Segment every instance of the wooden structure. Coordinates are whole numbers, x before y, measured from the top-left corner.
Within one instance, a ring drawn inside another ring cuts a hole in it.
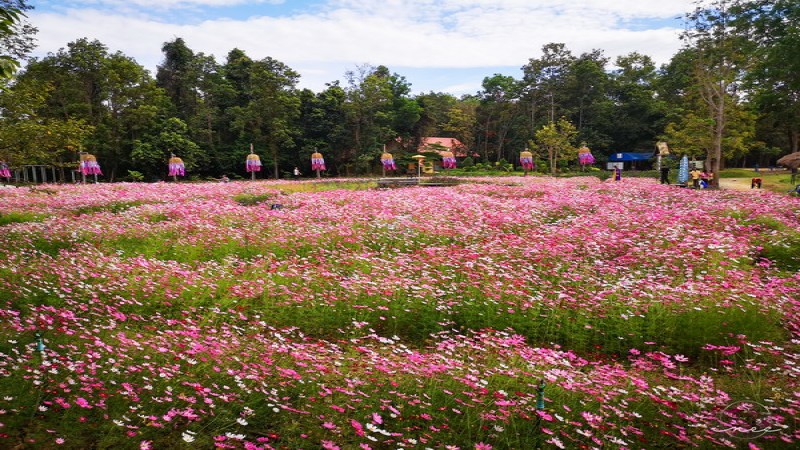
[[[47,165],[25,165],[20,169],[14,170],[14,174],[17,181],[20,181],[34,183],[39,183],[56,182],[58,179],[56,167]],[[48,181],[48,172],[52,175]]]

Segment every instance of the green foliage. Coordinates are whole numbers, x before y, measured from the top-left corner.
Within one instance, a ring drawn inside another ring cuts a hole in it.
[[[483,171],[492,173],[493,172],[504,172],[508,173],[513,171],[513,164],[507,162],[503,160],[504,161],[481,163],[475,163],[475,165],[463,167],[469,171]]]
[[[21,33],[20,29],[20,25],[25,15],[19,7],[11,7],[5,4],[0,10],[0,43],[7,42],[13,37]],[[20,66],[19,62],[14,56],[5,54],[0,54],[0,80],[5,79],[10,79]],[[7,50],[6,45],[0,45],[0,49],[4,51],[9,50],[14,51],[13,48]]]
[[[251,206],[275,200],[279,194],[272,192],[273,193],[254,194],[250,194],[246,193],[238,194],[233,197],[234,201],[244,206]]]
[[[52,164],[58,160],[76,157],[78,150],[96,128],[79,119],[56,117],[49,117],[46,108],[47,101],[54,91],[54,85],[38,80],[25,78],[17,81],[12,89],[0,91],[0,142],[2,146],[0,153],[4,159],[13,161],[17,164]]]
[[[647,151],[657,139],[666,138],[676,153],[701,157],[719,151],[728,162],[757,159],[764,165],[787,150],[795,150],[798,117],[797,38],[791,26],[799,13],[790,0],[728,2],[733,8],[719,9],[727,2],[707,1],[687,17],[687,46],[659,71],[649,56],[637,53],[617,57],[613,72],[601,49],[575,55],[562,42],[543,45],[541,57],[527,61],[521,81],[498,73],[484,78],[480,93],[459,98],[434,92],[413,96],[407,79],[383,66],[362,66],[346,73],[346,85],[331,83],[320,93],[295,89],[299,74],[275,59],[252,60],[241,49],[230,50],[226,64],[218,64],[213,57],[192,51],[180,37],[161,46],[164,57],[154,80],[142,66],[119,52],[113,54],[99,40],[79,39],[47,57],[36,59],[0,92],[0,156],[15,163],[73,164],[78,150],[93,152],[111,177],[134,169],[148,179],[163,173],[170,150],[183,157],[192,176],[206,177],[240,173],[251,142],[274,177],[298,165],[307,174],[310,153],[317,149],[325,154],[331,174],[370,173],[383,145],[399,138],[398,161],[424,136],[454,136],[464,143],[469,154],[480,153],[484,161],[514,160],[529,138],[563,117],[574,126],[574,139],[584,140],[601,161],[607,151]],[[19,27],[26,2],[14,0],[0,19],[0,32],[21,39],[30,33]],[[570,148],[557,149],[548,143],[538,142],[552,175],[575,160]],[[0,55],[2,74],[24,53],[24,46],[10,49],[10,55]],[[171,136],[162,136],[169,118],[182,120],[186,128]],[[730,85],[724,96],[714,94],[714,80]],[[745,67],[732,64],[747,60]],[[732,27],[721,26],[728,18]]]
[[[182,120],[172,117],[163,122],[157,134],[147,136],[142,140],[135,141],[131,155],[132,161],[144,169],[149,176],[165,173],[171,153],[183,159],[187,172],[191,171],[202,164],[204,160],[204,156],[199,146],[189,138],[187,125]]]
[[[136,182],[140,182],[144,180],[144,176],[141,172],[133,170],[128,170],[128,174],[127,177],[132,181]]]
[[[144,204],[142,201],[120,201],[118,202],[113,202],[97,205],[84,206],[76,208],[73,212],[77,215],[81,215],[94,214],[100,212],[108,212],[115,214],[122,212],[134,207]]]
[[[555,175],[557,170],[557,165],[576,159],[578,150],[574,143],[576,137],[578,132],[574,125],[564,118],[560,118],[556,123],[546,125],[535,133],[535,141],[539,148],[547,154],[551,175]]]
[[[14,223],[37,222],[43,220],[43,217],[39,215],[31,213],[13,211],[8,213],[0,213],[0,226],[2,226]]]
[[[776,235],[771,235],[761,243],[761,249],[759,256],[772,262],[778,269],[789,272],[795,272],[800,271],[800,232],[787,230]]]

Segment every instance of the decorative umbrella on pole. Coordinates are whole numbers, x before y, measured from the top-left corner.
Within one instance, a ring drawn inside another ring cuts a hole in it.
[[[442,167],[445,169],[456,169],[456,159],[452,151],[444,151],[441,153],[442,157]]]
[[[102,175],[100,167],[95,156],[89,153],[81,152],[80,155],[80,161],[79,168],[82,175],[83,180],[84,184],[86,180],[86,175],[93,175],[95,183],[97,182],[97,175]]]
[[[524,172],[524,176],[527,176],[528,172],[533,170],[534,166],[533,157],[532,153],[526,149],[520,153],[520,163],[522,166]]]
[[[311,166],[312,170],[316,171],[317,178],[320,178],[320,171],[326,171],[325,162],[323,156],[321,153],[315,151],[311,156]]]
[[[422,170],[423,162],[425,160],[425,156],[421,155],[415,155],[411,157],[416,160],[417,160],[418,178],[420,178]]]
[[[251,173],[251,179],[254,180],[256,179],[256,172],[261,171],[262,164],[258,155],[254,154],[253,149],[253,145],[251,142],[250,147],[250,153],[247,157],[246,162],[246,171]]]
[[[681,159],[679,165],[678,177],[678,181],[680,184],[684,184],[688,182],[689,176],[689,165],[688,158],[685,154]]]
[[[168,175],[173,177],[173,181],[177,181],[177,176],[185,176],[185,167],[182,159],[174,155],[174,152],[169,160],[169,171]]]
[[[578,156],[579,162],[583,169],[585,169],[585,166],[593,164],[595,162],[595,158],[591,153],[588,147],[584,145],[578,151]]]
[[[5,161],[0,161],[0,177],[6,178],[8,183],[12,177],[11,173],[7,164]]]
[[[393,155],[387,152],[384,144],[384,151],[381,157],[383,176],[385,176],[387,170],[395,171],[397,168],[395,163],[393,159]]]

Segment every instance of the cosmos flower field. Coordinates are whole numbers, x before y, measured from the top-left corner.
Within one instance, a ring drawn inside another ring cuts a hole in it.
[[[767,192],[696,191],[659,185],[651,180],[602,181],[591,177],[565,179],[512,177],[470,179],[456,186],[380,190],[345,181],[53,185],[0,190],[0,448],[143,449],[179,448],[344,449],[729,448],[796,448],[800,439],[800,274],[800,199]]]

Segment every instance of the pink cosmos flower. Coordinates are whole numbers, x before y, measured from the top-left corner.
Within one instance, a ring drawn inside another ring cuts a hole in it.
[[[340,447],[333,442],[331,441],[327,441],[323,440],[321,443],[324,450],[341,450]]]

